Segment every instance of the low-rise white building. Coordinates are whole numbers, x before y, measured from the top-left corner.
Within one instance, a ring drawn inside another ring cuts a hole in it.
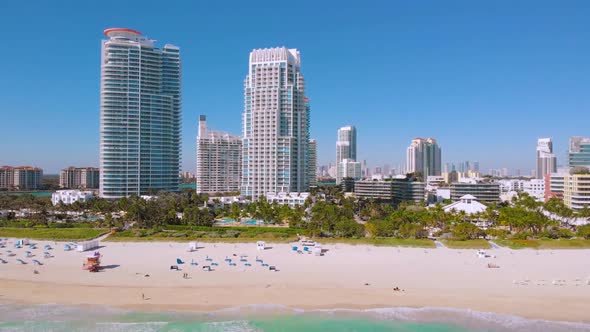
[[[528,193],[528,195],[536,199],[537,201],[542,202],[544,201],[545,193],[545,180],[543,179],[532,179],[528,181],[524,181],[523,186],[523,191],[527,193]]]
[[[483,204],[478,202],[476,197],[468,194],[461,197],[460,196],[460,200],[444,207],[444,212],[453,212],[451,211],[459,212],[463,211],[467,215],[472,215],[485,212],[487,208],[487,206]]]
[[[71,190],[58,190],[52,194],[52,204],[57,205],[61,202],[66,205],[71,204],[78,201],[82,203],[87,201],[94,197],[93,193],[91,191]]]
[[[277,193],[267,193],[266,197],[269,202],[275,202],[280,205],[287,205],[292,208],[296,206],[303,206],[306,200],[310,194],[307,192],[300,192],[302,193],[294,192],[288,192],[290,193],[282,192]]]

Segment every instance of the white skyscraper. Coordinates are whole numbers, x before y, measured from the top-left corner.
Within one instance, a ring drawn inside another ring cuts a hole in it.
[[[338,164],[339,166],[338,173],[341,177],[339,183],[345,178],[351,178],[355,180],[360,180],[362,177],[362,172],[361,163],[351,159],[344,159]]]
[[[541,138],[538,139],[536,151],[537,153],[537,161],[536,178],[542,179],[546,174],[550,174],[556,172],[557,167],[556,158],[553,152],[552,138]]]
[[[315,139],[310,139],[309,142],[309,149],[308,154],[309,156],[308,161],[309,159],[308,166],[309,186],[313,187],[317,186],[317,144]]]
[[[167,44],[160,48],[156,47],[155,41],[142,36],[140,32],[124,28],[111,28],[103,32],[109,38],[102,41],[101,57],[100,126],[100,197],[117,198],[130,195],[144,195],[161,191],[178,191],[179,187],[181,128],[181,65],[179,47]]]
[[[241,137],[223,132],[219,131],[212,131],[207,128],[205,115],[200,116],[197,140],[197,171],[196,175],[197,193],[214,193],[235,192],[240,191],[241,163],[242,142]]]
[[[260,196],[268,193],[287,192],[303,192],[308,190],[308,183],[309,109],[306,105],[304,79],[301,73],[300,54],[297,49],[280,48],[260,49],[253,50],[250,54],[249,71],[245,81],[245,107],[243,115],[242,183],[241,188],[242,194],[256,199]]]
[[[407,149],[406,168],[406,173],[421,173],[425,179],[428,176],[441,176],[441,150],[435,139],[431,138],[424,139],[422,138],[414,138]]]
[[[345,176],[341,173],[344,168],[340,165],[346,158],[349,162],[356,161],[357,156],[356,145],[356,137],[357,135],[355,126],[346,126],[338,129],[337,136],[338,134],[336,145],[336,165],[337,167],[336,182],[338,185],[341,181]]]

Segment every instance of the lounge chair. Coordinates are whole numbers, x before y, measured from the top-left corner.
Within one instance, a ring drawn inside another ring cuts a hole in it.
[[[209,258],[207,255],[206,260],[207,261],[212,261],[212,258]]]
[[[212,261],[211,266],[218,266],[218,263],[214,262],[213,263]]]
[[[33,255],[30,251],[26,251],[26,255],[28,258],[33,257]]]
[[[271,271],[277,271],[276,267],[274,266],[270,266],[269,269]]]
[[[174,270],[179,271],[179,267],[176,265],[172,265],[171,267],[170,265],[170,270]]]
[[[43,265],[40,261],[33,259],[35,260],[32,260],[34,265]]]
[[[48,252],[44,252],[44,258],[51,258],[52,257],[50,253]]]
[[[26,262],[21,259],[17,259],[17,263],[18,262],[21,264],[28,264]]]
[[[264,263],[260,265],[263,267],[267,267],[270,265],[268,264]]]
[[[176,259],[177,264],[184,264],[184,262],[179,258]]]
[[[10,250],[8,250],[6,251],[9,257],[12,257],[17,255]]]
[[[243,265],[247,266],[251,266],[251,263],[246,263]]]
[[[0,261],[2,264],[6,264],[7,262],[7,261],[1,258],[0,257]]]
[[[257,257],[256,262],[263,263],[263,260],[258,258]]]
[[[298,251],[298,247],[297,246],[293,246],[292,249],[292,251],[297,252]]]
[[[224,261],[229,262],[233,261],[231,259],[226,257],[224,260]]]
[[[196,262],[193,261],[195,260],[191,260],[191,261],[190,265],[192,266],[196,266],[199,264]]]
[[[247,262],[247,259],[243,258],[239,260],[241,261],[239,262]]]
[[[230,266],[236,266],[236,263],[234,263],[230,262],[229,265]]]
[[[204,266],[201,268],[205,271],[209,271],[207,272],[212,271],[211,267],[209,266]]]

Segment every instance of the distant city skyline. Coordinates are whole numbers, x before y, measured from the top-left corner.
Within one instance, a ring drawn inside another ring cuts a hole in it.
[[[587,65],[590,31],[586,26],[590,8],[584,1],[571,1],[565,6],[546,1],[532,1],[479,3],[471,1],[419,3],[381,2],[330,10],[335,3],[301,0],[297,11],[285,10],[284,15],[268,20],[251,18],[271,16],[277,10],[290,9],[290,4],[236,3],[229,9],[222,3],[170,3],[164,10],[160,4],[135,1],[121,3],[108,1],[99,3],[77,3],[71,6],[56,7],[51,3],[8,2],[1,7],[4,13],[3,24],[18,33],[5,34],[4,42],[20,52],[18,58],[9,53],[0,54],[3,75],[11,79],[0,80],[0,107],[6,127],[0,132],[0,141],[13,143],[0,145],[0,165],[28,165],[42,167],[46,174],[56,174],[68,165],[99,166],[99,71],[96,65],[101,61],[97,41],[102,38],[101,31],[109,27],[127,27],[146,32],[152,38],[181,46],[183,54],[182,170],[195,172],[196,132],[199,114],[206,114],[219,130],[240,134],[244,78],[247,73],[247,54],[254,48],[285,46],[300,49],[306,68],[306,92],[313,100],[311,137],[316,138],[318,165],[334,162],[333,134],[342,124],[354,124],[362,134],[358,140],[358,160],[367,160],[368,166],[404,164],[407,142],[416,136],[437,138],[444,147],[443,163],[455,160],[479,160],[482,170],[508,168],[527,174],[536,166],[536,154],[531,148],[540,137],[551,137],[558,165],[567,165],[568,140],[573,136],[588,136],[590,69]],[[284,22],[307,22],[301,26],[284,28]]]

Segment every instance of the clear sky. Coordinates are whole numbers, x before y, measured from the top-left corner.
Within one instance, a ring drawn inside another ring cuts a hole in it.
[[[243,104],[243,81],[247,72],[249,52],[254,48],[282,46],[300,49],[307,94],[311,99],[312,111],[311,134],[318,142],[318,157],[320,164],[335,160],[336,129],[352,123],[358,129],[358,156],[373,166],[386,163],[397,165],[405,160],[405,149],[414,136],[437,137],[442,148],[443,161],[479,160],[482,169],[505,167],[522,169],[524,174],[534,167],[536,138],[552,136],[559,163],[563,163],[569,137],[575,135],[590,136],[590,1],[585,0],[409,1],[182,1],[0,1],[0,23],[3,46],[0,57],[0,164],[13,165],[29,164],[45,168],[45,173],[54,173],[66,166],[98,165],[99,121],[100,42],[104,28],[127,27],[141,31],[150,38],[180,46],[183,63],[183,170],[194,171],[196,128],[199,114],[207,114],[210,127],[239,134]]]

